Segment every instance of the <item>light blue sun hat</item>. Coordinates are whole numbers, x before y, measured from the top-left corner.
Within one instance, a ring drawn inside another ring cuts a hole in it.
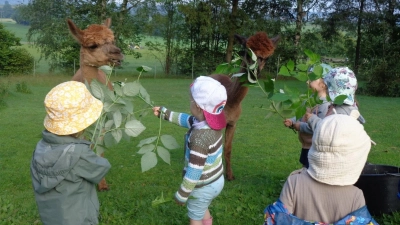
[[[354,105],[355,101],[354,96],[355,96],[355,92],[357,88],[357,80],[355,75],[353,71],[347,67],[338,67],[332,69],[323,77],[324,81],[328,88],[329,96],[333,102],[337,96],[344,95],[348,96],[343,103],[349,105]]]

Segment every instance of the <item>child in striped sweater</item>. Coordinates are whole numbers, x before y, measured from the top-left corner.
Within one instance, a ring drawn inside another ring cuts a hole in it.
[[[162,115],[164,119],[181,126],[189,129],[185,136],[185,163],[183,171],[183,180],[178,191],[175,194],[175,200],[178,204],[183,205],[187,202],[188,214],[191,225],[212,225],[212,217],[208,209],[213,199],[219,195],[224,186],[223,165],[222,160],[223,144],[223,135],[222,130],[227,126],[223,109],[226,103],[227,96],[225,87],[213,78],[200,76],[190,86],[190,108],[191,114],[173,112],[164,107],[153,107],[154,114],[158,116]]]

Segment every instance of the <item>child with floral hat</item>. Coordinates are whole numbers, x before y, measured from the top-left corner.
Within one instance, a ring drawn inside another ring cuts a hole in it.
[[[372,218],[365,204],[365,199],[362,190],[353,185],[357,182],[366,162],[371,146],[371,139],[365,131],[363,125],[356,120],[359,116],[358,111],[353,111],[351,116],[340,114],[331,115],[323,118],[315,131],[312,140],[312,145],[308,154],[309,162],[309,168],[294,172],[287,178],[280,195],[278,201],[266,207],[264,211],[265,215],[265,225],[287,225],[294,224],[311,225],[318,224],[325,225],[332,224],[337,225],[341,224],[364,225],[377,225],[376,221]]]
[[[99,208],[99,203],[95,186],[104,177],[111,167],[107,159],[97,156],[90,148],[91,142],[79,138],[85,129],[92,124],[100,117],[103,107],[102,102],[91,95],[83,83],[74,81],[70,81],[59,84],[46,95],[44,102],[47,114],[44,120],[45,129],[42,133],[42,138],[37,145],[32,158],[30,169],[35,198],[43,225],[50,225],[61,224],[65,225],[90,224],[98,224]]]
[[[154,107],[153,110],[156,116],[162,115],[164,119],[183,127],[190,129],[185,136],[185,165],[183,171],[183,180],[178,191],[175,194],[175,201],[181,205],[187,204],[188,214],[191,225],[211,225],[213,219],[208,209],[213,199],[219,195],[223,188],[224,182],[222,157],[223,147],[223,135],[222,131],[226,125],[225,115],[223,111],[227,98],[226,89],[221,83],[210,77],[200,76],[190,85],[190,107],[191,115],[171,111],[164,107]]]
[[[357,80],[355,75],[353,71],[347,67],[338,67],[329,71],[329,73],[324,77],[324,81],[327,86],[329,96],[332,102],[339,96],[344,95],[347,97],[342,104],[330,104],[326,116],[334,113],[337,114],[341,114],[350,115],[352,111],[358,111],[358,106],[355,100],[355,93],[357,89]],[[321,119],[317,116],[310,113],[306,113],[305,117],[307,122],[310,126],[313,131]],[[362,125],[367,121],[360,115],[357,119]]]

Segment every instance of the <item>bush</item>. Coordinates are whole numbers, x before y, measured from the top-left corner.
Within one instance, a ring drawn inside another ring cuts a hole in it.
[[[8,90],[8,84],[4,83],[0,83],[0,108],[2,108],[6,106],[6,104],[5,100],[8,95],[9,91]]]
[[[26,49],[22,48],[12,48],[10,52],[7,65],[5,65],[4,70],[4,71],[9,73],[10,74],[14,74],[18,73],[23,74],[31,73],[33,70],[33,65],[34,59],[33,57]]]
[[[29,94],[33,93],[32,92],[29,88],[26,82],[22,81],[24,82],[17,83],[16,86],[16,91],[22,93]]]

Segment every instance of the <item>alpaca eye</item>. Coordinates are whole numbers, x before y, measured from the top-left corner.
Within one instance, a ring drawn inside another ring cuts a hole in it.
[[[93,50],[97,48],[99,46],[95,44],[88,47]]]

